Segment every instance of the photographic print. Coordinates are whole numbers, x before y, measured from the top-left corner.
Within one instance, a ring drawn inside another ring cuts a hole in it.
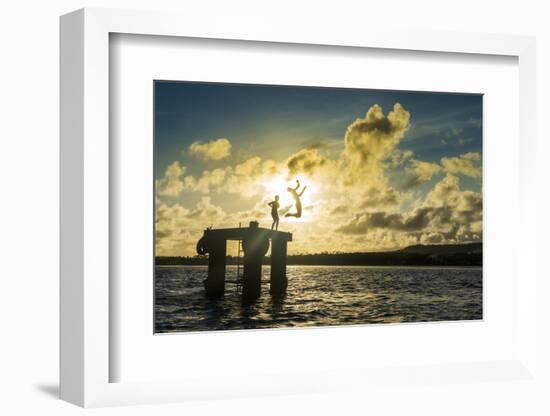
[[[169,81],[154,81],[155,222],[154,331],[158,333],[469,320],[482,320],[482,95],[477,94]]]

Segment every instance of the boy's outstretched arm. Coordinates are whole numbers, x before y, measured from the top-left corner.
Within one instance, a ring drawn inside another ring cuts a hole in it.
[[[307,185],[306,185],[299,194],[300,198],[302,196],[307,187]]]

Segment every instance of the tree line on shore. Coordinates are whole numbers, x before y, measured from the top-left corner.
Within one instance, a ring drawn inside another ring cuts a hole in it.
[[[471,243],[469,244],[445,245],[421,245],[411,246],[400,250],[385,252],[332,253],[303,254],[287,255],[287,265],[342,265],[405,266],[482,266],[482,243]],[[208,256],[196,256],[171,256],[156,256],[155,261],[156,265],[208,265]],[[229,254],[226,258],[226,264],[234,265],[243,260]],[[263,260],[263,264],[270,265],[270,257],[266,256]]]

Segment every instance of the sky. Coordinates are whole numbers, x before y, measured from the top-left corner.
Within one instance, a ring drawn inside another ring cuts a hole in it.
[[[230,228],[255,220],[268,229],[272,221],[268,204],[276,194],[280,196],[280,230],[294,233],[288,248],[289,254],[331,252],[360,252],[393,250],[416,244],[466,243],[482,240],[482,95],[283,86],[158,81],[154,85],[155,195],[156,256],[191,256],[196,254],[195,246],[205,227]],[[307,187],[302,197],[303,213],[301,218],[285,218],[284,213],[295,210],[287,186],[295,187],[296,180]]]

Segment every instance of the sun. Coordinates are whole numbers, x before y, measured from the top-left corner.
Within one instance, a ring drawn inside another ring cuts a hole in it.
[[[264,183],[265,190],[269,194],[270,198],[274,198],[275,195],[279,195],[281,208],[282,207],[293,204],[292,196],[287,192],[287,188],[290,184],[283,175],[276,175],[271,177],[268,181]]]
[[[279,200],[281,209],[293,206],[295,201],[287,190],[288,187],[295,187],[295,180],[290,181],[283,175],[276,175],[268,179],[263,185],[270,198],[274,198],[276,194],[279,195]],[[299,222],[307,220],[307,211],[305,208],[311,205],[317,188],[314,182],[305,178],[300,180],[300,191],[304,186],[308,186],[301,199],[304,210],[301,219],[294,219]]]

